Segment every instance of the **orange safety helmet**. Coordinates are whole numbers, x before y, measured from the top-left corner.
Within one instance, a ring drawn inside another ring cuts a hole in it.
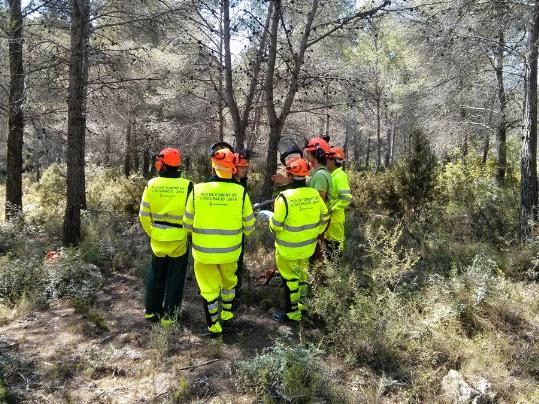
[[[332,147],[331,146],[330,151],[327,156],[329,159],[333,159],[341,162],[345,160],[345,154],[343,149],[338,147]]]
[[[217,175],[222,178],[231,178],[233,174],[237,173],[236,165],[238,164],[238,159],[232,151],[227,148],[223,148],[218,150],[217,150],[212,153],[212,168],[215,169]],[[222,174],[229,174],[225,175]]]
[[[306,160],[299,157],[290,159],[286,163],[286,171],[294,177],[306,177],[309,173],[310,169],[310,165]]]
[[[315,152],[316,157],[322,157],[326,155],[330,152],[330,147],[327,141],[320,137],[316,137],[314,138],[313,138],[309,141],[305,150],[311,152]]]
[[[163,165],[174,167],[180,167],[181,163],[181,154],[179,149],[171,148],[162,149],[156,157],[155,162],[155,167],[157,171],[161,171],[163,169]]]

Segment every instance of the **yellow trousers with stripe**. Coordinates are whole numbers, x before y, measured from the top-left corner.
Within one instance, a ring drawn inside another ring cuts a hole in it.
[[[213,333],[220,333],[222,330],[220,320],[226,321],[233,319],[232,304],[235,297],[235,290],[238,280],[236,275],[237,267],[237,262],[226,263],[222,264],[205,264],[195,260],[194,263],[194,272],[201,295],[204,300],[208,327],[209,331]],[[219,316],[219,303],[221,303],[221,312]]]
[[[335,222],[331,221],[329,226],[327,230],[324,234],[326,239],[332,241],[336,241],[340,243],[341,250],[344,246],[345,235],[344,226],[344,222]]]
[[[309,259],[292,260],[284,259],[276,251],[276,265],[282,278],[284,279],[285,293],[285,308],[288,319],[296,321],[300,321],[302,316],[301,311],[303,305],[300,301],[305,295],[308,287],[307,283],[308,275]]]

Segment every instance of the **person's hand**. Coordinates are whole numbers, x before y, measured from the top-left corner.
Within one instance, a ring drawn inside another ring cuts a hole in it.
[[[275,173],[277,174],[272,175],[271,180],[277,185],[284,185],[290,182],[288,177],[280,173]]]

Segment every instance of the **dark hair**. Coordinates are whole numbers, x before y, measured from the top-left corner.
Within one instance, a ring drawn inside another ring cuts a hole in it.
[[[181,168],[178,166],[171,166],[164,163],[162,163],[164,170],[162,168],[162,171],[169,172],[175,172],[179,170]]]
[[[289,188],[297,188],[306,187],[306,179],[299,180],[295,179],[294,179],[292,183],[290,184]]]
[[[321,165],[327,166],[327,158],[324,154],[324,156],[317,155],[317,152],[315,151],[310,151],[311,156],[316,159],[317,162]]]

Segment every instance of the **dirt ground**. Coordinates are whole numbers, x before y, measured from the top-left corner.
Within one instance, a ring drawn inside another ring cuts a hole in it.
[[[179,325],[169,330],[147,323],[143,317],[143,282],[134,275],[115,273],[107,277],[104,289],[100,292],[95,306],[87,310],[76,310],[65,301],[57,301],[45,311],[34,312],[0,328],[0,365],[7,376],[5,382],[8,389],[24,402],[39,403],[71,402],[80,403],[184,402],[255,402],[255,395],[237,393],[230,376],[230,366],[235,360],[250,358],[267,346],[271,346],[280,335],[288,335],[295,339],[297,330],[273,322],[271,312],[243,305],[237,310],[234,332],[219,339],[207,338],[203,310],[192,275],[188,276],[183,306],[184,315]],[[278,287],[264,286],[273,296],[281,293]]]

